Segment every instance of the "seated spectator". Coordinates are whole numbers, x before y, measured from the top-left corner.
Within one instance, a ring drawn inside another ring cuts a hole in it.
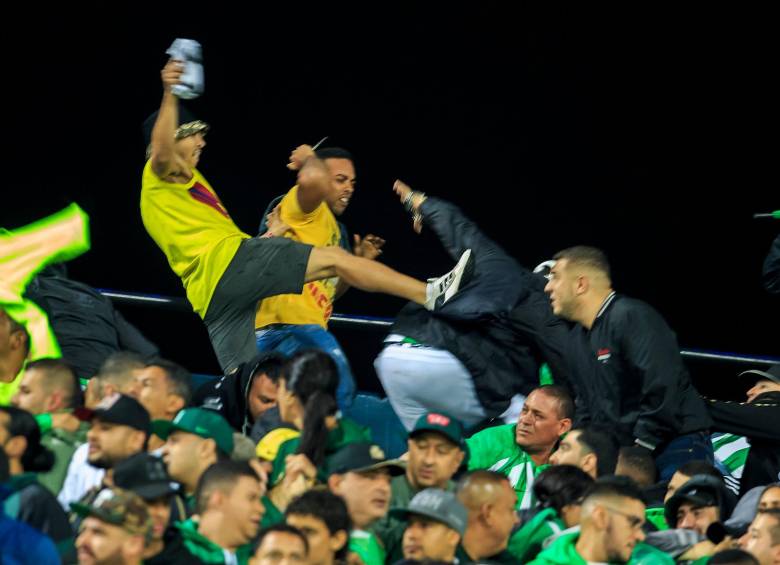
[[[533,390],[525,401],[517,423],[489,428],[475,434],[466,441],[469,451],[468,470],[483,469],[491,469],[509,478],[511,486],[515,489],[519,509],[526,509],[532,506],[532,488],[533,478],[540,470],[540,466],[547,463],[561,436],[570,429],[574,410],[574,404],[569,394],[563,387],[556,385],[545,385]]]
[[[27,411],[35,416],[41,429],[41,443],[55,454],[55,462],[51,470],[38,476],[38,481],[56,495],[60,492],[72,457],[77,447],[86,441],[87,425],[80,421],[75,429],[51,427],[52,415],[69,414],[80,405],[80,391],[78,379],[68,365],[61,360],[47,358],[27,363],[18,391],[12,399],[12,405]]]
[[[217,462],[228,460],[233,450],[233,431],[225,420],[218,413],[200,408],[188,408],[179,412],[173,421],[159,420],[152,421],[152,432],[166,442],[162,449],[162,457],[170,476],[182,485],[183,493],[188,511],[192,511],[196,502],[195,493],[199,482],[205,471]]]
[[[669,482],[664,497],[664,503],[668,501],[675,493],[678,489],[695,475],[706,475],[722,480],[722,475],[713,465],[705,461],[697,461],[687,463],[679,468],[672,477]]]
[[[386,553],[381,543],[369,529],[372,524],[384,517],[388,513],[391,494],[390,484],[391,476],[404,474],[404,465],[399,460],[388,460],[379,446],[363,443],[351,443],[343,447],[332,456],[328,463],[328,486],[331,492],[345,500],[354,529],[350,532],[349,551],[357,554],[365,565],[376,565],[386,562]]]
[[[773,509],[759,512],[747,532],[740,540],[740,547],[758,560],[761,565],[775,565],[780,563],[780,510]]]
[[[403,555],[405,559],[412,559],[420,561],[435,561],[445,563],[455,563],[456,551],[465,532],[468,516],[466,509],[452,493],[436,488],[428,488],[416,494],[406,509],[400,508],[391,511],[407,524],[403,537]]]
[[[580,531],[560,536],[548,547],[542,551],[532,563],[534,565],[586,563],[628,563],[637,544],[644,539],[643,525],[645,508],[641,497],[641,493],[631,480],[625,477],[603,477],[596,482],[582,503],[581,522]]]
[[[639,446],[627,446],[620,449],[618,460],[615,471],[615,475],[631,478],[643,492],[646,508],[645,514],[648,529],[661,530],[669,529],[666,521],[663,500],[667,490],[667,483],[656,483],[657,469],[651,454],[648,450]]]
[[[672,497],[665,502],[665,512],[667,523],[679,529],[693,530],[703,536],[707,536],[707,530],[713,523],[723,521],[729,517],[734,505],[734,498],[721,479],[705,475],[695,475],[679,488]]]
[[[471,472],[460,480],[457,489],[457,497],[468,511],[467,526],[457,550],[456,556],[460,564],[478,563],[487,561],[502,564],[517,563],[516,558],[506,551],[510,534],[518,520],[515,510],[517,495],[504,475],[493,471],[478,470]]]
[[[5,514],[4,507],[5,497],[11,494],[3,485],[9,480],[8,461],[4,451],[0,449],[0,554],[8,563],[23,565],[35,565],[47,563],[60,563],[60,557],[52,540],[35,529],[20,521],[12,519]]]
[[[220,564],[247,563],[252,554],[252,541],[258,532],[264,509],[261,499],[266,487],[250,465],[244,462],[220,461],[207,469],[198,482],[196,493],[197,506],[196,511],[197,516],[177,524],[183,538],[185,548],[195,557],[207,563]]]
[[[166,420],[171,421],[181,410],[189,405],[192,394],[191,387],[191,376],[189,372],[178,364],[158,357],[148,361],[144,368],[134,372],[134,383],[128,394],[138,400],[147,411],[152,420]],[[162,445],[162,440],[156,436],[150,436],[148,451],[158,450]]]
[[[145,364],[139,355],[127,352],[119,352],[108,357],[101,367],[97,375],[89,380],[85,393],[84,402],[85,408],[95,408],[102,398],[114,395],[118,393],[130,395],[135,385],[135,374],[144,368]],[[71,502],[79,501],[87,491],[96,486],[100,485],[104,474],[104,469],[92,466],[88,461],[89,444],[85,443],[76,449],[71,459],[62,488],[58,496],[59,503],[69,512]],[[58,427],[55,421],[52,427]]]
[[[294,500],[287,508],[285,515],[286,523],[300,530],[306,537],[308,544],[308,561],[310,565],[333,565],[346,562],[348,548],[348,541],[352,525],[346,505],[342,498],[326,490],[316,488],[306,492]]]
[[[278,402],[282,422],[294,425],[302,434],[298,437],[290,439],[281,445],[276,456],[270,481],[273,486],[270,497],[282,512],[290,499],[302,493],[305,488],[304,482],[327,479],[326,462],[339,448],[351,443],[370,441],[370,432],[349,419],[337,417],[337,406],[335,396],[339,376],[335,364],[329,355],[320,351],[308,350],[297,353],[287,361],[280,379]],[[286,484],[282,487],[276,488],[282,475]]]
[[[766,371],[758,370],[750,370],[739,374],[747,388],[745,403],[726,402],[713,400],[708,400],[707,404],[716,430],[744,436],[748,439],[750,446],[740,480],[740,496],[755,486],[764,485],[777,480],[780,473],[780,436],[777,431],[777,423],[780,419],[780,364],[775,364]]]
[[[242,364],[234,371],[217,380],[204,384],[196,391],[193,401],[194,405],[217,411],[222,415],[235,430],[249,436],[255,424],[268,411],[276,406],[279,386],[279,379],[285,359],[280,353],[270,352],[257,355],[252,361]]]
[[[390,509],[405,509],[414,496],[424,489],[432,487],[454,492],[455,486],[452,478],[465,459],[465,443],[460,423],[447,414],[438,412],[429,412],[422,415],[416,423],[407,440],[408,456],[405,474],[392,478]],[[398,561],[403,557],[402,548],[402,539],[406,524],[390,511],[387,516],[376,523],[372,529],[383,542],[390,562]]]
[[[116,488],[106,488],[89,504],[72,503],[72,511],[82,518],[82,523],[76,543],[79,563],[86,565],[113,563],[124,565],[137,565],[142,563],[146,543],[151,527],[151,521],[144,502],[134,493]]]
[[[59,263],[47,267],[32,280],[25,290],[25,297],[37,304],[46,314],[62,351],[62,357],[71,366],[78,377],[88,379],[94,376],[103,363],[110,355],[119,351],[132,351],[143,357],[156,355],[158,351],[156,346],[143,336],[139,330],[129,323],[114,308],[111,300],[87,285],[68,278],[65,264]]]
[[[191,561],[191,555],[184,549],[180,533],[173,525],[173,507],[177,510],[176,514],[179,520],[186,520],[186,514],[177,489],[169,476],[161,459],[148,453],[139,453],[124,460],[116,466],[113,478],[115,486],[137,494],[145,504],[152,523],[151,534],[148,539],[143,556],[145,565],[184,563]]]
[[[780,483],[775,483],[767,486],[762,493],[759,500],[758,511],[762,511],[780,509]]]
[[[308,538],[298,529],[288,524],[277,524],[260,530],[258,537],[257,548],[253,557],[249,561],[249,565],[303,565],[315,562],[310,560]]]
[[[517,558],[521,564],[534,559],[541,550],[546,540],[580,524],[581,501],[593,484],[593,478],[579,467],[564,464],[547,468],[536,478],[533,488],[539,511],[534,516],[511,535],[507,551]]]
[[[10,478],[6,485],[11,492],[3,501],[4,513],[11,518],[25,523],[51,538],[56,544],[61,557],[68,558],[73,555],[73,531],[66,515],[54,496],[48,489],[37,482],[37,473],[49,471],[54,464],[54,454],[41,445],[39,427],[33,416],[24,410],[10,406],[2,406],[0,410],[0,444],[7,458]]]
[[[590,427],[574,429],[567,433],[560,442],[557,450],[550,457],[548,462],[552,465],[566,464],[578,467],[590,475],[593,479],[614,473],[618,457],[619,447],[616,437],[606,430]]]

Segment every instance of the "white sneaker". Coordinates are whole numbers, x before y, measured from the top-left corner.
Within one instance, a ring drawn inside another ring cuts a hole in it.
[[[442,306],[457,293],[461,285],[467,283],[473,274],[474,264],[471,248],[464,251],[455,267],[449,272],[441,277],[429,280],[428,284],[433,286],[431,296],[426,302],[424,306],[427,310],[431,311]]]

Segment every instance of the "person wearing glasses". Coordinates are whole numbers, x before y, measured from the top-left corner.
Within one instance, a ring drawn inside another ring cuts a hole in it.
[[[628,563],[637,547],[644,539],[645,507],[640,490],[632,480],[626,477],[609,476],[598,479],[582,502],[580,531],[576,531],[559,536],[555,541],[540,553],[531,564],[536,565],[591,563]],[[659,556],[655,563],[662,563],[665,556]]]

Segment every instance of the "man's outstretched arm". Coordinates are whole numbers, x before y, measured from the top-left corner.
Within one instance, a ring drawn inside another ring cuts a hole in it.
[[[163,84],[163,97],[158,115],[152,130],[151,139],[151,164],[153,172],[160,178],[164,178],[176,172],[191,176],[191,171],[177,154],[175,148],[175,133],[178,126],[178,99],[172,92],[172,87],[179,83],[184,67],[182,62],[171,58],[161,72],[161,76]]]

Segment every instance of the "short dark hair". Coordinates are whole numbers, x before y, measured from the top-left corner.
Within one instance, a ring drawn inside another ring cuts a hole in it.
[[[760,562],[750,553],[741,549],[727,549],[714,554],[708,561],[709,564],[716,565],[760,565]]]
[[[285,517],[292,515],[312,516],[323,522],[332,536],[339,531],[345,531],[348,535],[352,528],[352,522],[346,504],[342,498],[327,490],[315,488],[304,493],[290,503],[285,512]],[[339,561],[347,556],[348,550],[348,542],[334,554]]]
[[[593,453],[597,459],[597,476],[599,477],[613,474],[616,468],[619,450],[619,443],[615,435],[608,430],[603,428],[591,427],[579,428],[580,434],[577,440],[587,452]]]
[[[285,356],[275,351],[262,354],[258,358],[258,363],[251,377],[261,374],[265,374],[273,383],[278,383],[280,377],[283,376],[283,371],[285,363],[287,359]]]
[[[53,452],[41,444],[41,433],[37,421],[28,411],[12,406],[0,406],[0,412],[5,412],[9,417],[7,429],[10,437],[23,436],[27,442],[27,446],[21,458],[21,464],[25,472],[46,472],[52,469],[56,460]]]
[[[649,486],[655,483],[657,475],[657,469],[651,453],[645,448],[638,446],[627,446],[620,449],[618,458],[621,466],[628,467],[637,478],[634,479],[640,486],[645,485]]]
[[[594,247],[581,245],[568,248],[560,251],[552,257],[556,260],[565,260],[572,264],[583,265],[599,271],[606,275],[608,279],[611,277],[611,269],[606,254],[601,250]]]
[[[24,337],[24,347],[25,357],[29,354],[30,348],[30,335],[26,328],[24,324],[17,322],[14,318],[9,315],[5,309],[0,308],[0,313],[4,314],[8,318],[9,322],[9,335],[18,332],[23,333]]]
[[[120,351],[111,354],[102,363],[95,377],[99,379],[101,383],[110,383],[116,386],[122,386],[132,379],[132,371],[146,367],[146,363],[141,355],[128,351]]]
[[[80,382],[72,368],[68,363],[61,359],[49,358],[41,358],[26,364],[25,371],[37,370],[42,372],[45,376],[44,386],[49,390],[56,389],[61,390],[64,394],[65,408],[74,408],[80,406],[81,391]]]
[[[554,508],[560,517],[563,508],[568,505],[581,503],[582,499],[592,486],[594,481],[592,477],[578,467],[571,465],[555,465],[546,469],[535,478],[533,485],[533,492],[542,508]]]
[[[592,498],[607,497],[620,497],[633,499],[644,503],[644,498],[642,492],[636,484],[631,478],[623,476],[605,476],[597,479],[584,497],[584,502]]]
[[[189,405],[192,395],[192,380],[190,372],[180,365],[172,361],[159,357],[155,357],[147,360],[146,367],[159,367],[164,371],[169,386],[173,394],[182,398],[185,406]]]
[[[352,161],[354,164],[354,159],[352,154],[347,150],[340,147],[321,147],[315,150],[315,154],[319,159],[324,160],[334,158],[346,159]]]
[[[279,523],[263,528],[258,532],[257,539],[255,546],[256,548],[260,548],[265,537],[272,533],[287,533],[298,537],[302,540],[307,556],[309,552],[309,545],[306,536],[297,528],[286,523]]]
[[[208,500],[215,491],[220,491],[227,494],[231,492],[240,478],[244,476],[260,481],[256,473],[248,463],[244,461],[234,461],[228,460],[219,461],[209,466],[201,476],[197,484],[195,495],[196,505],[198,513],[206,511],[208,507]]]
[[[558,402],[558,414],[561,419],[567,418],[571,420],[574,416],[575,410],[575,405],[570,391],[562,385],[550,384],[540,386],[534,390],[543,392],[546,395],[557,400]]]
[[[723,476],[721,472],[711,464],[704,460],[691,460],[679,467],[676,471],[686,476],[691,477],[702,474],[711,476],[723,480]]]

